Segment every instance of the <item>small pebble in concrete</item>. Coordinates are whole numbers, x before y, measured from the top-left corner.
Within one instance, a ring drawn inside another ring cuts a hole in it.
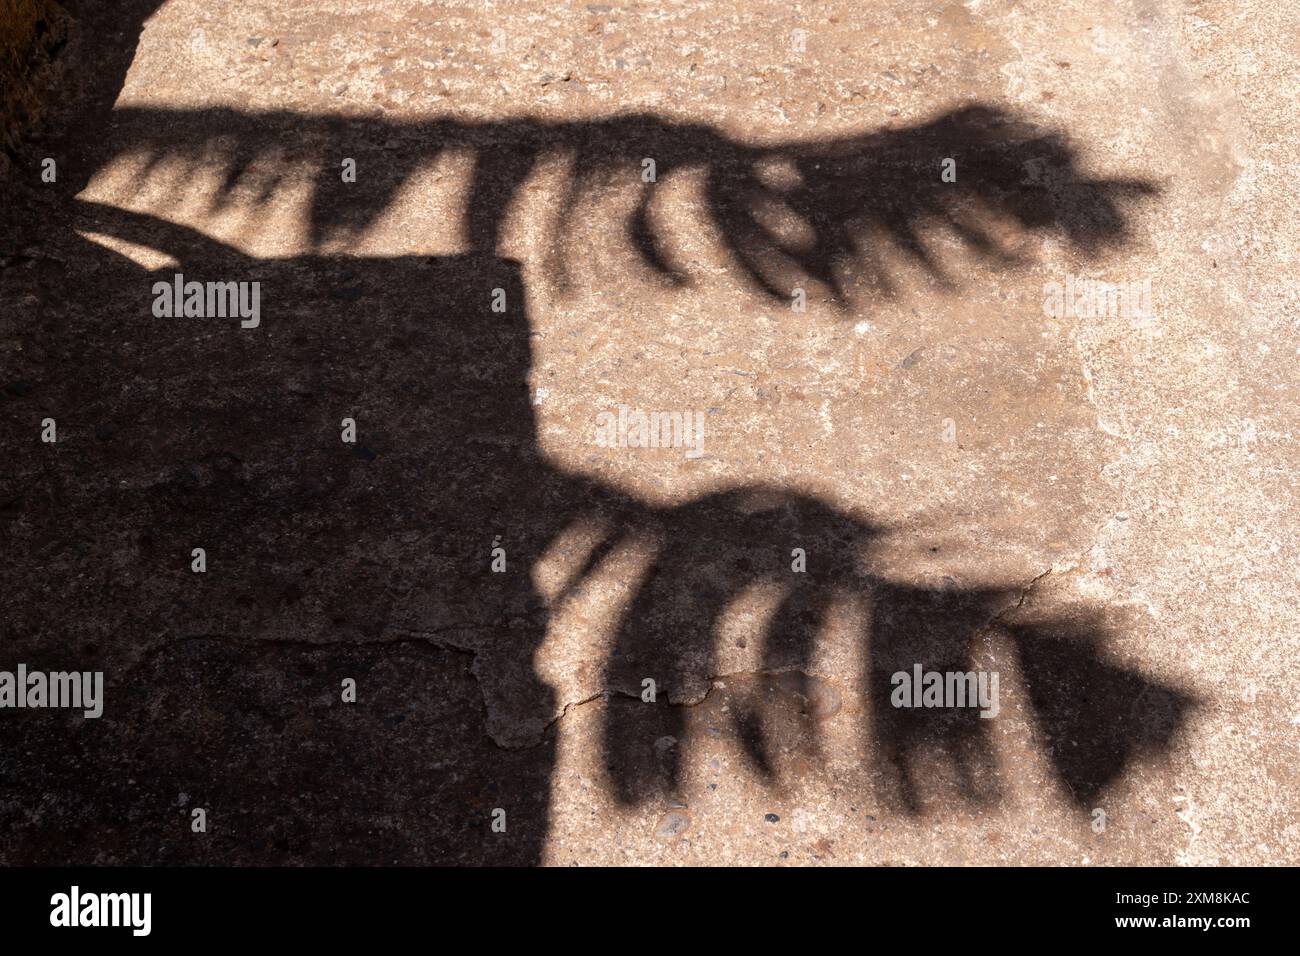
[[[916,365],[920,360],[924,350],[921,347],[914,350],[900,362],[898,367],[901,369],[908,369]]]
[[[689,814],[679,811],[673,811],[664,815],[659,821],[655,835],[658,839],[673,839],[683,834],[688,829],[690,822]]]
[[[764,820],[769,823],[775,823],[779,822],[780,818],[778,814],[772,813],[768,813],[764,815]]]

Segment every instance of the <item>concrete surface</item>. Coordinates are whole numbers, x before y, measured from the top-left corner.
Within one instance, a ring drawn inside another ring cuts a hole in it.
[[[1199,2],[543,3],[173,1],[80,9],[75,89],[5,182],[0,342],[5,357],[3,666],[103,669],[109,691],[101,720],[27,710],[0,721],[0,861],[21,862],[724,864],[1256,864],[1297,862],[1297,357],[1295,13],[1284,4]],[[914,665],[1000,674],[999,715],[891,708],[889,675]],[[261,323],[154,317],[152,284],[180,271],[189,279],[261,282]],[[703,450],[599,446],[599,415],[619,407],[703,415]],[[1047,315],[1044,288],[1069,277],[1151,285],[1152,314]],[[357,420],[357,444],[339,441],[343,417]],[[44,417],[57,419],[58,443],[40,443]],[[207,549],[208,571],[190,573],[193,547]],[[192,808],[208,810],[208,832],[191,832]],[[40,182],[45,156],[57,158],[58,182]],[[340,701],[342,679],[357,680],[357,703]]]

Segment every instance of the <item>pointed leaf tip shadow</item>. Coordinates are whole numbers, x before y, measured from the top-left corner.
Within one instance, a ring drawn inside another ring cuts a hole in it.
[[[1068,623],[1047,622],[1008,627],[1017,645],[1027,691],[1037,719],[1046,736],[1046,749],[1061,779],[1067,784],[1077,805],[1085,809],[1142,754],[1167,751],[1198,699],[1188,692],[1157,682],[1130,669],[1108,661],[1097,652],[1104,630],[1095,619]]]

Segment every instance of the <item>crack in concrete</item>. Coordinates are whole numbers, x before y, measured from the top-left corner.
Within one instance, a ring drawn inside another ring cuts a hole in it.
[[[697,700],[673,700],[669,697],[664,702],[670,707],[698,707],[706,703],[721,681],[741,678],[776,677],[791,674],[798,674],[813,680],[828,680],[828,678],[794,667],[789,668],[765,669],[721,673],[704,678],[709,686]],[[547,724],[545,729],[548,731],[567,715],[570,709],[580,707],[598,700],[607,700],[611,697],[617,696],[633,700],[641,700],[640,694],[615,687],[603,689],[585,698],[565,703],[560,713]]]
[[[806,678],[822,680],[826,678],[795,667],[787,668],[751,670],[716,674],[703,678],[709,686],[698,700],[666,701],[669,707],[694,707],[703,705],[717,688],[720,681],[736,678],[774,677],[789,674],[801,674]],[[1032,592],[1047,578],[1057,572],[1057,566],[1053,565],[1035,576],[1022,586],[1017,600],[993,615],[975,632],[978,637],[1005,623],[1006,619],[1024,606]],[[640,698],[639,694],[615,687],[600,690],[584,698],[564,703],[560,711],[544,728],[543,735],[555,728],[571,709],[578,708],[599,700],[606,700],[615,695],[635,700]]]
[[[1023,607],[1034,589],[1046,578],[1057,572],[1055,564],[1031,579],[1028,583],[1021,587],[1019,596],[1015,603],[999,611],[991,617],[977,634],[982,635],[994,628],[1001,626],[1007,618]]]
[[[490,729],[492,707],[483,688],[483,678],[479,673],[480,649],[439,640],[438,635],[450,633],[482,631],[501,626],[500,622],[492,624],[453,624],[431,629],[423,629],[389,626],[386,631],[400,636],[376,640],[340,640],[314,641],[299,639],[245,639],[223,634],[189,634],[151,646],[140,659],[141,664],[149,663],[162,653],[181,644],[204,640],[240,648],[263,647],[292,650],[340,648],[378,648],[391,645],[408,646],[423,646],[470,657],[468,675],[478,688],[485,716],[485,734],[498,748],[514,751],[530,749],[543,744],[548,736],[571,711],[598,701],[608,701],[615,696],[638,701],[641,694],[618,687],[604,687],[585,697],[564,702],[529,743],[512,745]],[[750,670],[712,674],[704,678],[707,687],[697,700],[675,700],[668,697],[664,702],[671,707],[697,707],[706,703],[723,680],[745,678],[776,677],[788,674],[800,674],[807,678],[821,680],[825,678],[796,667]],[[976,633],[981,636],[1004,623],[1006,619],[1025,605],[1034,589],[1057,569],[1053,566],[1035,576],[1022,587],[1016,601],[993,615]],[[507,621],[528,616],[517,615],[502,620]]]

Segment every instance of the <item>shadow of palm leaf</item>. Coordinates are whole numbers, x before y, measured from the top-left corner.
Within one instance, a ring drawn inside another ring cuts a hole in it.
[[[728,732],[738,738],[753,770],[770,783],[780,783],[781,751],[803,750],[816,760],[825,709],[817,701],[825,682],[813,674],[819,639],[851,608],[865,627],[860,635],[866,703],[861,729],[876,789],[887,805],[907,814],[921,814],[933,800],[992,806],[1004,790],[988,722],[976,707],[900,708],[891,705],[892,675],[921,666],[924,672],[973,672],[977,643],[991,633],[1006,636],[1017,650],[1028,711],[1044,733],[1053,768],[1081,811],[1134,760],[1168,750],[1195,698],[1106,658],[1110,633],[1097,609],[1022,612],[1020,591],[976,584],[935,589],[892,582],[867,570],[882,530],[817,500],[770,489],[742,488],[707,496],[677,508],[656,511],[652,536],[658,543],[655,559],[621,618],[605,676],[606,687],[635,699],[645,678],[654,679],[669,701],[607,706],[604,742],[611,787],[622,801],[633,804],[678,794],[693,739],[687,711],[709,693],[720,673],[718,660],[728,612],[740,597],[765,589],[774,592],[766,613],[743,632],[759,646],[762,673],[780,677],[788,694],[764,694],[764,685],[729,702],[735,721]],[[793,573],[789,557],[794,546],[806,549],[807,571]]]
[[[116,135],[98,167],[127,160],[142,194],[165,177],[171,189],[203,187],[212,215],[234,206],[261,210],[293,185],[307,184],[307,231],[314,248],[348,248],[379,222],[404,188],[450,153],[469,157],[471,172],[461,201],[461,235],[471,251],[501,255],[506,222],[531,176],[546,162],[567,160],[544,265],[562,289],[571,283],[575,264],[588,261],[591,237],[575,248],[575,233],[583,206],[620,192],[632,195],[616,237],[651,274],[676,287],[690,282],[687,265],[673,261],[674,234],[654,212],[656,200],[678,177],[698,172],[705,182],[699,214],[710,226],[741,279],[777,299],[812,282],[843,307],[855,299],[895,295],[903,259],[945,290],[959,287],[956,270],[968,255],[989,267],[1008,268],[1028,262],[1027,235],[1056,235],[1087,258],[1100,255],[1129,238],[1127,206],[1158,191],[1145,180],[1087,178],[1068,139],[1003,109],[974,104],[948,111],[925,123],[845,137],[757,146],[738,141],[710,127],[637,114],[590,121],[552,122],[526,118],[480,123],[443,119],[420,123],[235,110],[124,109],[113,112]],[[360,172],[356,183],[344,182],[339,169],[344,158],[354,159]],[[956,159],[957,181],[941,181],[941,162]],[[657,164],[654,182],[642,181],[642,162],[650,158]]]

